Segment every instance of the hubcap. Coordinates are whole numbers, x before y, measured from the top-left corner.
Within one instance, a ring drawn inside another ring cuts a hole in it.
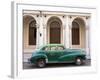
[[[76,64],[80,65],[81,63],[81,59],[78,58],[76,61]]]

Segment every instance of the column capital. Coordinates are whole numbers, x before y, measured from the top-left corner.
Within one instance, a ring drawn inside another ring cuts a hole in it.
[[[72,30],[72,24],[70,23],[68,25],[70,30],[71,28]]]
[[[36,24],[36,28],[39,28],[40,25],[38,24]]]
[[[63,24],[62,28],[65,29],[66,28],[66,24]]]
[[[89,26],[86,26],[86,30],[89,30]]]
[[[46,29],[47,24],[43,24],[43,29]]]
[[[85,26],[86,28],[87,31],[89,28],[89,23],[87,21]]]

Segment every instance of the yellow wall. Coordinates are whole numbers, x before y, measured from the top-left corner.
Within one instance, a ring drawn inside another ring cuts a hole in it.
[[[29,21],[27,22],[28,21],[24,21],[23,24],[23,48],[26,49],[35,49],[37,47],[34,45],[30,46],[32,45],[29,45],[29,44],[28,40],[29,42],[28,38],[29,40]]]

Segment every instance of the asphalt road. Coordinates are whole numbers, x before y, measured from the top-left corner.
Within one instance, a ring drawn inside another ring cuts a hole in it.
[[[86,60],[86,63],[84,65],[78,66],[77,66],[73,63],[57,63],[51,64],[47,64],[45,68],[53,68],[66,67],[78,67],[87,66],[91,66],[91,60]],[[27,62],[23,62],[23,69],[37,69],[37,67],[35,65],[31,64],[30,64]]]

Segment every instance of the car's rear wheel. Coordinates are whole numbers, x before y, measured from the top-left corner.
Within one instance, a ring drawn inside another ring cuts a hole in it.
[[[83,63],[83,59],[81,57],[77,57],[75,60],[75,64],[78,65],[82,65]]]
[[[36,65],[37,67],[41,68],[45,67],[46,64],[45,59],[38,59]]]

